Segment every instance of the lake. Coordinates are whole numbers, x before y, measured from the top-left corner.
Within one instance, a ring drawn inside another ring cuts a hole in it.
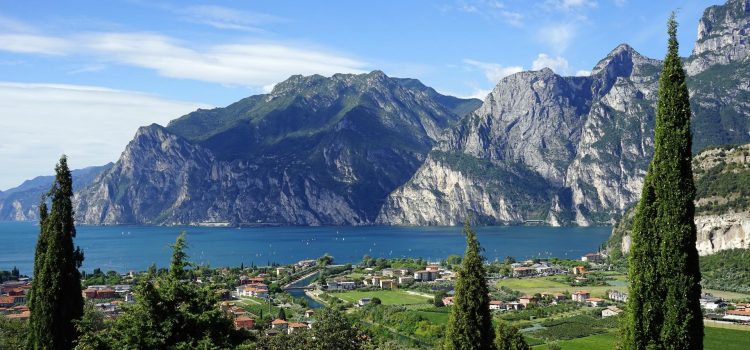
[[[85,258],[82,269],[90,271],[98,267],[105,271],[112,270],[120,272],[146,270],[153,262],[159,267],[168,267],[171,251],[169,247],[182,229],[187,233],[188,253],[191,261],[216,267],[277,263],[285,264],[305,259],[314,259],[326,253],[334,256],[336,263],[359,262],[364,255],[389,258],[420,257],[430,260],[438,260],[453,254],[463,254],[466,242],[461,234],[462,227],[408,227],[386,226],[342,227],[271,227],[235,228],[132,226],[78,226],[75,244],[83,249]],[[572,227],[558,228],[538,226],[493,226],[475,228],[488,260],[503,259],[508,255],[519,259],[554,256],[564,258],[579,259],[581,255],[594,251],[607,239],[611,231],[610,227]],[[33,255],[39,227],[30,222],[0,222],[0,270],[9,270],[16,265],[23,274],[31,275],[33,268]]]

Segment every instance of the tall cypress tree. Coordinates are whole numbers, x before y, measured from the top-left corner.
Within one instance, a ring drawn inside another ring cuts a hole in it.
[[[660,84],[657,108],[657,122],[655,140],[655,153],[653,164],[655,170],[654,189],[657,200],[657,216],[656,223],[661,235],[660,246],[661,253],[659,265],[664,283],[664,322],[661,332],[661,339],[665,349],[703,349],[703,319],[699,302],[701,290],[700,283],[699,257],[696,246],[697,235],[694,220],[695,208],[694,204],[695,189],[691,164],[692,158],[692,136],[690,124],[691,112],[685,72],[678,51],[678,43],[676,37],[677,24],[673,14],[668,21],[669,47],[660,79]]]
[[[630,263],[631,291],[628,304],[628,318],[624,348],[631,349],[702,349],[703,337],[702,315],[699,303],[700,291],[700,276],[694,219],[695,208],[694,204],[695,192],[691,164],[692,136],[690,126],[691,113],[686,78],[678,52],[679,46],[676,37],[677,24],[673,13],[668,22],[668,51],[660,78],[656,116],[654,156],[644,183],[643,191],[634,222]]]
[[[44,197],[40,206],[40,233],[36,249],[34,275],[29,306],[31,312],[29,344],[29,349],[72,349],[77,334],[73,321],[79,319],[83,314],[83,300],[81,294],[81,277],[78,269],[83,261],[83,255],[79,248],[74,249],[73,240],[76,234],[74,223],[72,200],[73,193],[72,180],[66,157],[62,156],[56,167],[56,179],[48,194],[52,203],[51,210],[47,210]]]
[[[465,224],[463,232],[466,237],[467,247],[458,275],[455,287],[454,304],[451,311],[445,342],[445,348],[467,350],[472,349],[493,349],[494,333],[492,326],[492,319],[489,308],[489,289],[486,278],[486,272],[480,246],[475,233],[467,220]]]

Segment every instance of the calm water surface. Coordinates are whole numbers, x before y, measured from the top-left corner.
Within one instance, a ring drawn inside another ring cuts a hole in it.
[[[75,244],[83,248],[85,257],[83,269],[89,271],[97,267],[121,272],[146,270],[153,262],[160,267],[168,266],[171,251],[169,247],[181,230],[187,231],[190,261],[213,266],[238,266],[242,263],[264,265],[273,262],[284,264],[318,257],[326,253],[334,256],[337,263],[358,262],[366,254],[375,257],[420,257],[431,260],[441,259],[451,254],[463,254],[465,245],[461,227],[404,227],[382,226],[354,227],[293,227],[229,228],[128,226],[78,226]],[[611,231],[609,227],[580,228],[524,227],[505,227],[478,227],[477,232],[486,257],[491,260],[512,256],[518,259],[551,256],[572,258],[576,259],[588,252],[595,251],[599,245],[607,239]],[[16,265],[23,274],[32,274],[33,258],[38,229],[34,222],[0,222],[0,270],[9,270]]]

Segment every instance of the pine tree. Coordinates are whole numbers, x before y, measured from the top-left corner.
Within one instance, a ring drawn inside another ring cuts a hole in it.
[[[690,126],[691,113],[686,78],[678,52],[679,47],[676,37],[677,24],[673,13],[668,22],[668,51],[660,78],[656,116],[654,156],[644,183],[641,201],[638,206],[634,222],[630,260],[630,277],[631,281],[624,349],[702,349],[703,335],[702,315],[699,303],[700,293],[700,276],[694,219],[695,209],[694,205],[695,191],[691,167],[692,153],[692,138]]]
[[[286,314],[284,308],[279,308],[279,313],[278,311],[277,319],[286,321]]]
[[[51,209],[48,213],[45,197],[40,204],[40,232],[35,253],[34,278],[28,307],[31,311],[29,345],[29,349],[71,349],[77,336],[74,321],[81,318],[83,314],[83,300],[81,294],[81,281],[79,269],[84,258],[82,252],[73,246],[73,239],[76,234],[74,223],[72,201],[73,191],[71,174],[67,165],[67,158],[63,155],[56,167],[56,176],[55,181],[48,195],[52,203]]]
[[[467,220],[465,224],[463,232],[466,237],[467,247],[458,275],[455,287],[454,304],[451,310],[445,341],[445,349],[493,349],[494,333],[492,326],[492,320],[489,308],[489,288],[487,284],[484,262],[480,252],[481,248],[475,233]]]

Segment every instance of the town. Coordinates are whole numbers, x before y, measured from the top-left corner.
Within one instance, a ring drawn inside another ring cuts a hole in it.
[[[199,266],[190,270],[185,283],[211,287],[220,301],[220,308],[233,322],[235,328],[262,337],[306,331],[315,327],[317,309],[325,306],[344,311],[364,321],[374,333],[392,337],[397,336],[402,346],[418,348],[432,347],[439,341],[452,305],[457,268],[461,262],[461,256],[450,256],[440,261],[427,261],[418,258],[384,259],[365,256],[358,264],[335,264],[334,257],[324,256],[317,259],[305,260],[290,265],[250,266],[212,268]],[[491,301],[489,307],[495,318],[512,324],[520,328],[530,345],[548,344],[610,334],[616,328],[628,298],[626,273],[602,253],[589,253],[576,260],[564,260],[553,258],[518,261],[510,257],[486,264]],[[146,275],[164,273],[152,266],[151,272],[105,273],[97,269],[89,274],[83,273],[81,292],[84,299],[106,318],[115,319],[136,300],[133,289]],[[719,327],[750,328],[750,296],[706,289],[701,300],[706,323]],[[15,272],[0,286],[0,314],[7,319],[22,322],[30,317],[26,296],[34,281]]]

